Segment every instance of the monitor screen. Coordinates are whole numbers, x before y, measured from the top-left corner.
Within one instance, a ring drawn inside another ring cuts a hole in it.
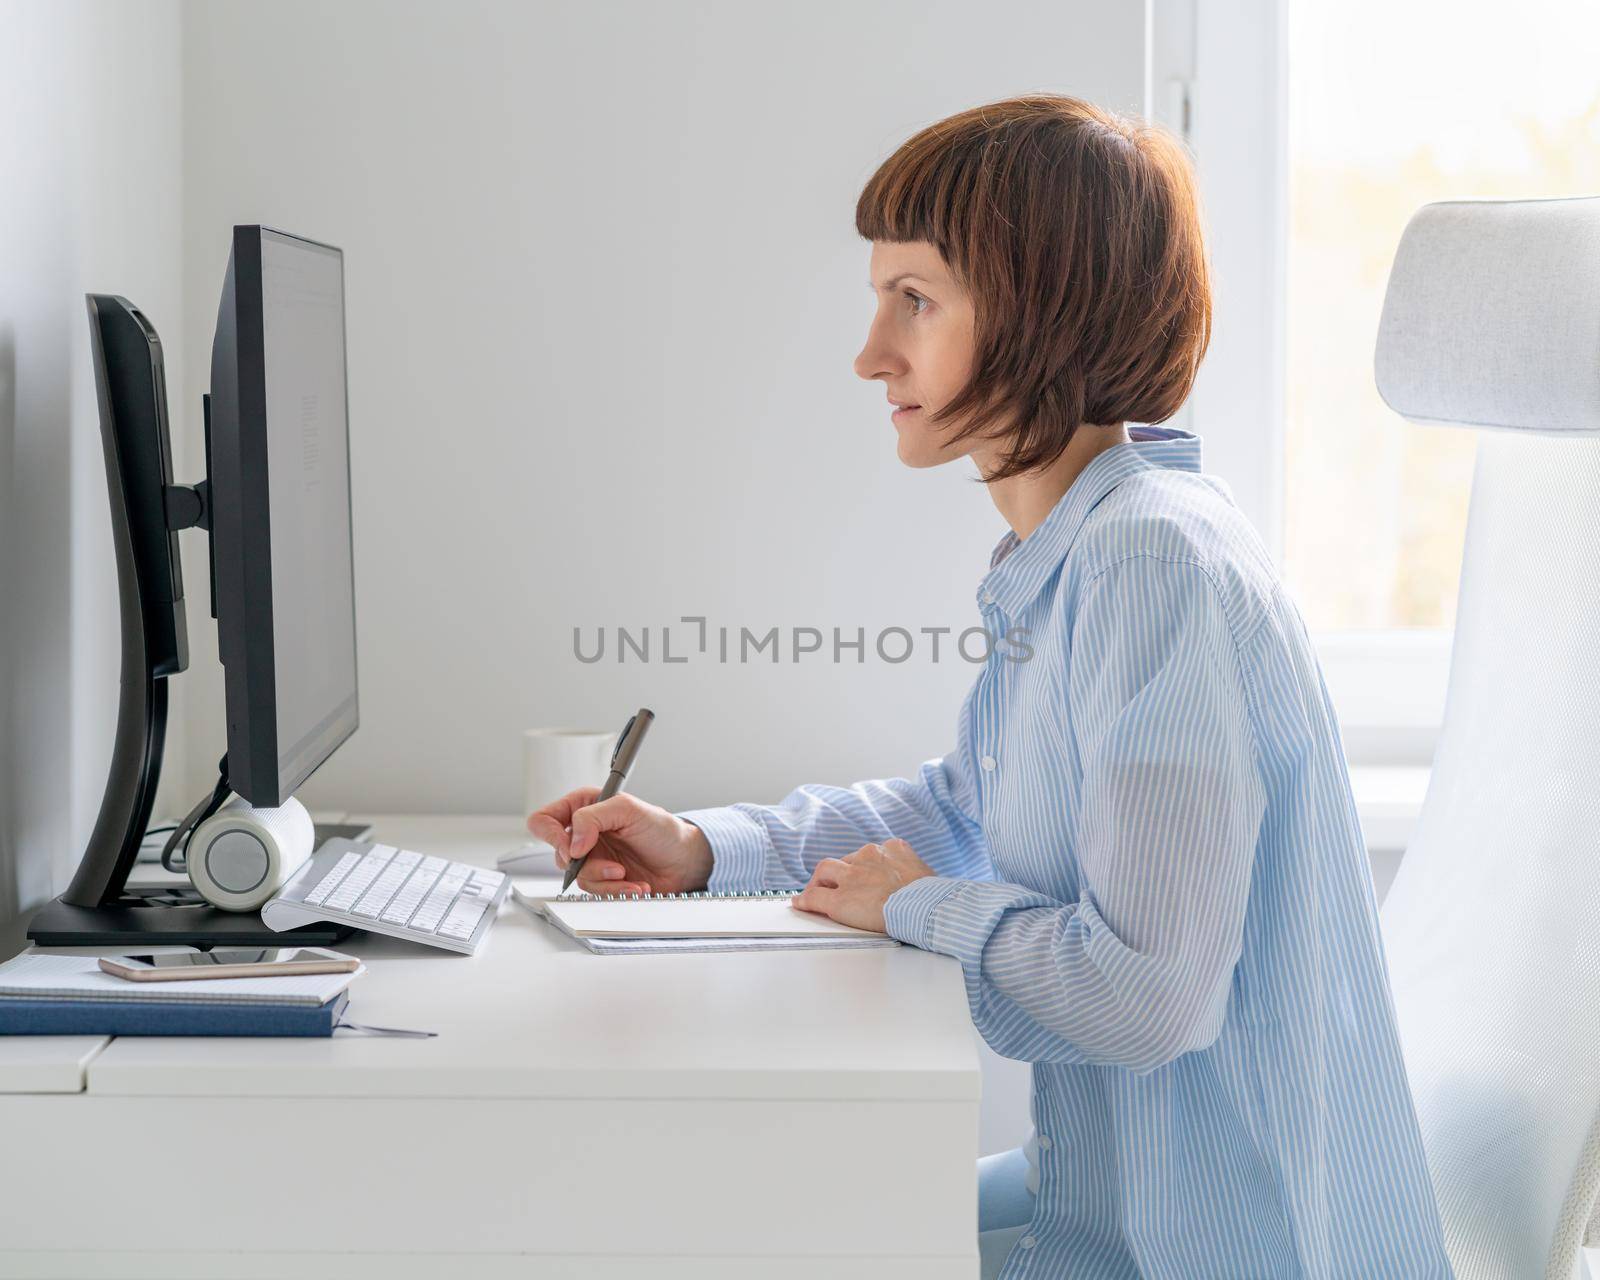
[[[342,255],[336,249],[262,229],[260,242],[263,360],[270,547],[277,767],[280,791],[285,797],[354,729],[357,696]]]

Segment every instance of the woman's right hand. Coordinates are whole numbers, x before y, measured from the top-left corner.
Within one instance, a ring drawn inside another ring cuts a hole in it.
[[[576,882],[584,892],[599,894],[673,893],[704,889],[712,869],[712,850],[701,829],[666,810],[622,792],[598,804],[599,788],[579,788],[535,812],[527,821],[531,833],[554,847],[558,867],[564,871],[572,860],[588,855]]]

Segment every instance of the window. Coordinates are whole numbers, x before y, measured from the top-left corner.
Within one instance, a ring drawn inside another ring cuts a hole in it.
[[[1515,6],[1478,0],[1416,6],[1385,0],[1283,0],[1287,7],[1288,217],[1283,551],[1285,575],[1315,632],[1450,627],[1453,619],[1475,441],[1473,432],[1407,424],[1383,404],[1373,385],[1373,347],[1390,263],[1407,219],[1424,202],[1461,197],[1537,197],[1600,193],[1600,6],[1565,0],[1522,0]]]

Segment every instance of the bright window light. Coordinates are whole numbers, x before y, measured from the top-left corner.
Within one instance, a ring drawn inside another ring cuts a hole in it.
[[[1387,274],[1408,216],[1424,203],[1457,197],[1522,198],[1600,194],[1600,5],[1567,0],[1521,0],[1513,6],[1477,0],[1422,4],[1389,0],[1289,0],[1289,192],[1285,568],[1294,593],[1314,631],[1450,627],[1453,623],[1475,439],[1470,431],[1408,425],[1381,402],[1373,383],[1373,351]]]

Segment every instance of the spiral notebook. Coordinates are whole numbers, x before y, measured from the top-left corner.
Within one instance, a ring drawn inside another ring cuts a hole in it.
[[[615,897],[581,894],[549,898],[517,897],[556,926],[594,950],[643,950],[647,947],[665,950],[712,949],[764,949],[787,946],[808,948],[898,945],[883,934],[854,928],[793,907],[791,891],[767,891],[743,894],[690,893]]]

